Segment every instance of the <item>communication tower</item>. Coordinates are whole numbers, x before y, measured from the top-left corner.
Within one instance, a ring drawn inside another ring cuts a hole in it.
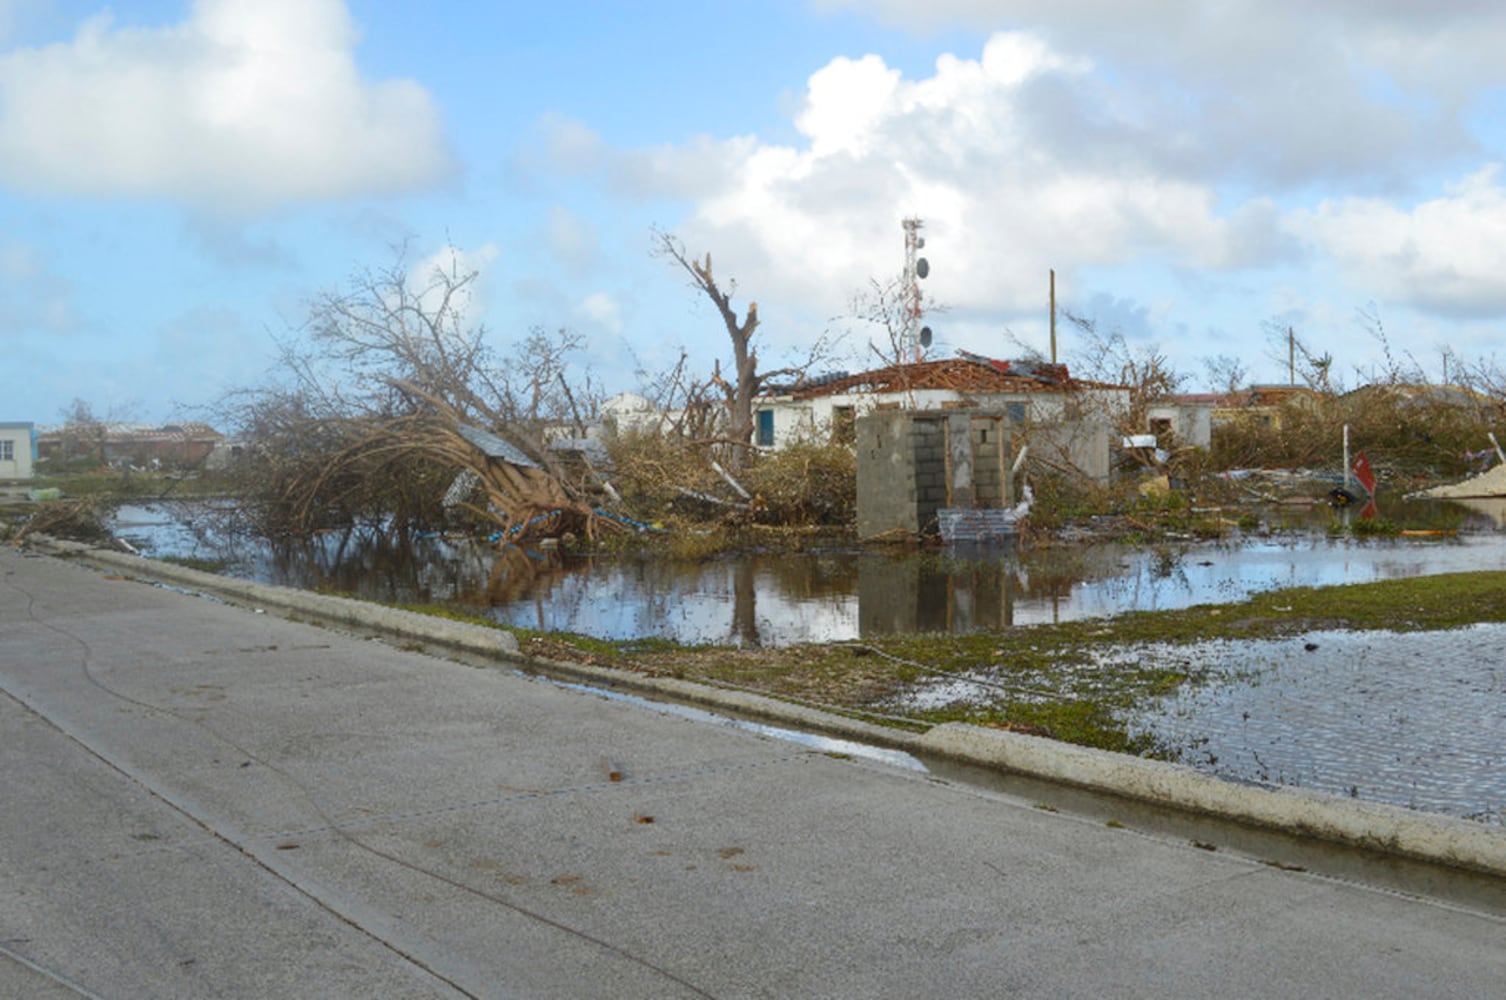
[[[903,301],[904,323],[902,334],[903,362],[918,362],[924,359],[924,350],[932,344],[932,332],[930,327],[923,324],[924,302],[919,282],[930,274],[928,260],[918,254],[925,246],[925,238],[919,233],[924,224],[921,219],[912,217],[902,220],[902,227],[905,233],[905,262],[903,286]]]

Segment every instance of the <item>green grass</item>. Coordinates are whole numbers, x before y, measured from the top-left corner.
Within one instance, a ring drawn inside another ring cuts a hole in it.
[[[1131,733],[1122,720],[1137,706],[1204,679],[1207,670],[1190,655],[1179,658],[1176,647],[1216,641],[1259,641],[1323,630],[1443,630],[1480,622],[1506,622],[1506,572],[1491,571],[1408,578],[1322,588],[1299,587],[1259,594],[1239,603],[1149,612],[964,635],[917,634],[882,637],[859,643],[834,643],[767,649],[684,644],[653,638],[617,641],[510,627],[527,654],[732,685],[858,717],[909,728],[958,721],[1034,734],[1085,746],[1138,755],[1169,755],[1145,735]],[[924,709],[904,709],[903,696],[933,678],[949,675],[986,679],[990,696]],[[494,628],[504,627],[475,613],[441,605],[406,605],[407,610]],[[1154,644],[1160,652],[1154,657],[1141,656],[1136,649]]]

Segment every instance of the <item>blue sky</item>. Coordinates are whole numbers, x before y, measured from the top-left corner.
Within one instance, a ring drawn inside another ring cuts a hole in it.
[[[1284,381],[1285,365],[1267,330],[1288,324],[1352,386],[1386,362],[1367,316],[1381,318],[1392,357],[1439,379],[1445,349],[1466,362],[1494,362],[1506,309],[1506,60],[1506,6],[1475,0],[1145,0],[770,0],[758,3],[398,3],[391,0],[137,0],[108,7],[78,0],[0,0],[0,418],[53,423],[75,397],[103,416],[156,421],[190,416],[228,389],[264,381],[279,340],[297,335],[312,299],[363,268],[424,265],[453,256],[480,272],[474,316],[502,352],[535,327],[576,330],[588,345],[580,359],[610,391],[637,388],[637,371],[668,368],[684,348],[700,371],[728,352],[718,316],[651,249],[653,226],[675,233],[737,284],[736,304],[758,301],[765,364],[790,360],[826,330],[853,329],[833,367],[863,367],[868,332],[845,317],[854,293],[901,270],[904,216],[925,219],[937,356],[964,349],[1001,356],[1048,349],[1048,273],[1055,268],[1059,303],[1141,349],[1158,348],[1201,389],[1209,357],[1236,357],[1254,381]],[[1062,354],[1082,348],[1062,326]]]

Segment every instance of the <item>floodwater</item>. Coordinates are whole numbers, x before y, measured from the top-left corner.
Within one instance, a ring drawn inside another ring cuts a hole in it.
[[[742,552],[697,562],[679,562],[655,555],[584,556],[434,537],[398,541],[376,532],[326,534],[303,546],[279,546],[221,541],[183,504],[120,507],[112,529],[147,555],[225,560],[230,575],[307,589],[335,590],[385,602],[457,605],[506,625],[584,634],[606,639],[665,638],[682,642],[777,646],[814,641],[844,641],[897,633],[974,631],[1242,600],[1254,592],[1290,586],[1339,584],[1467,570],[1506,568],[1506,529],[1480,514],[1455,536],[1359,540],[1318,531],[1286,532],[1219,542],[1177,542],[1145,547],[1103,542],[1020,551],[1012,547],[900,552],[849,548],[803,552]],[[1331,519],[1338,515],[1325,509],[1304,516]]]
[[[182,505],[121,507],[113,530],[147,555],[225,560],[231,575],[302,588],[332,589],[382,601],[455,604],[505,624],[619,639],[646,637],[759,646],[856,639],[900,632],[963,632],[1241,600],[1252,593],[1283,587],[1340,584],[1459,571],[1506,569],[1506,502],[1493,505],[1436,504],[1431,514],[1460,529],[1457,535],[1364,539],[1327,535],[1323,524],[1348,512],[1311,511],[1306,529],[1214,542],[1180,542],[1147,547],[1094,543],[1021,551],[1011,548],[909,552],[839,549],[801,553],[747,552],[690,564],[649,556],[581,556],[428,537],[401,544],[378,533],[327,534],[300,548],[226,543]],[[1296,786],[1503,824],[1506,818],[1506,625],[1429,633],[1322,633],[1273,642],[1214,643],[1192,648],[1134,650],[1128,656],[1193,659],[1210,678],[1139,710],[1127,721],[1178,751],[1188,765],[1235,780]],[[953,695],[989,700],[996,689]]]

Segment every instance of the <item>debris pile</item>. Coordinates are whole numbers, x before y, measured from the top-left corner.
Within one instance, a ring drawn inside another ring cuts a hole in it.
[[[1506,465],[1499,465],[1482,474],[1461,482],[1436,487],[1414,494],[1417,498],[1436,499],[1492,498],[1506,497]]]

